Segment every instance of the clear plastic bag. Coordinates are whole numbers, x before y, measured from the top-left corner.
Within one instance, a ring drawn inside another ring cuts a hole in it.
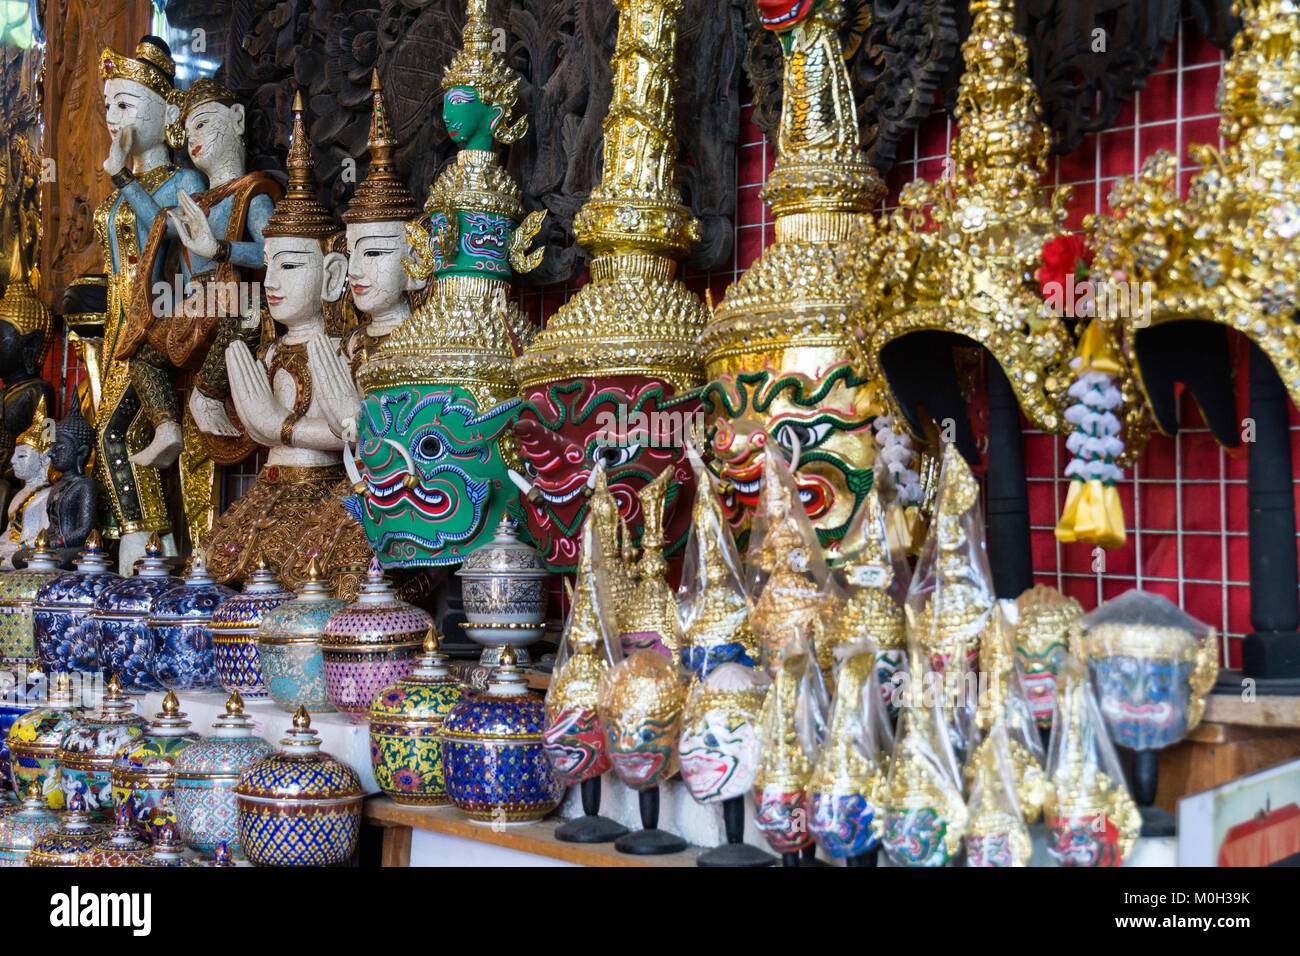
[[[967,826],[967,809],[963,799],[958,766],[941,703],[931,691],[942,686],[942,680],[924,680],[927,670],[919,654],[914,654],[910,663],[911,673],[923,677],[909,683],[878,819],[880,842],[893,864],[901,866],[945,866],[959,854]]]
[[[1084,612],[1080,603],[1045,585],[1037,585],[1022,593],[1016,600],[1018,616],[1014,630],[1015,653],[1022,672],[1024,685],[1035,720],[1041,730],[1050,730],[1056,699],[1057,673],[1064,657],[1069,654],[1069,634],[1071,626]]]
[[[677,663],[682,642],[677,614],[676,598],[668,583],[668,567],[664,552],[664,512],[667,492],[675,470],[670,464],[655,479],[638,491],[643,519],[640,555],[632,572],[635,582],[626,603],[619,611],[620,638],[625,656],[643,649],[653,650]],[[626,540],[626,527],[622,530]]]
[[[945,446],[934,517],[913,573],[905,605],[909,646],[919,652],[927,668],[942,675],[945,686],[945,717],[951,730],[952,742],[959,756],[965,757],[970,752],[972,726],[979,693],[967,685],[978,680],[978,656],[981,637],[991,621],[995,603],[977,480],[952,443]]]
[[[579,563],[570,597],[570,608],[551,681],[544,700],[547,714],[544,750],[558,778],[566,785],[574,785],[606,772],[610,766],[597,713],[601,677],[622,659],[614,611],[604,570],[604,554],[594,521],[590,517],[583,528]]]
[[[1161,749],[1179,741],[1199,723],[1205,707],[1205,698],[1217,679],[1219,655],[1215,629],[1196,620],[1162,596],[1132,589],[1075,621],[1072,645],[1078,655],[1088,660],[1102,716],[1116,744],[1135,750]]]
[[[1141,815],[1124,782],[1118,757],[1104,724],[1090,683],[1087,665],[1072,656],[1067,658],[1058,675],[1058,707],[1049,744],[1044,818],[1048,852],[1058,864],[1070,866],[1119,866],[1129,857],[1141,829]]]
[[[633,652],[603,674],[600,683],[598,714],[607,753],[615,771],[627,786],[636,791],[648,789],[670,778],[677,770],[677,748],[682,710],[686,699],[688,673],[656,650],[644,649]]]
[[[972,783],[968,803],[967,866],[996,867],[1026,866],[1032,853],[1032,845],[1024,813],[1017,794],[1017,770],[1005,726],[1000,717],[994,722],[971,759]]]
[[[854,857],[872,850],[879,841],[872,824],[883,796],[892,738],[877,675],[875,646],[867,639],[852,646],[838,664],[828,735],[819,755],[808,789],[811,805],[811,830],[828,854],[836,858]]]
[[[757,776],[761,757],[760,714],[771,683],[765,671],[735,663],[722,663],[710,668],[703,680],[693,680],[683,713],[678,750],[682,779],[694,799],[703,804],[717,803],[746,794],[752,787]]]
[[[806,513],[786,463],[777,454],[765,454],[760,506],[752,521],[750,539],[745,558],[746,584],[751,603],[750,626],[759,650],[774,678],[779,669],[782,649],[791,644],[791,637],[797,632],[813,649],[822,614],[830,613],[825,604],[842,604],[843,597],[831,579],[817,535]]]
[[[677,593],[678,616],[683,638],[682,658],[684,665],[705,679],[714,667],[728,663],[752,666],[758,663],[759,656],[750,625],[750,609],[740,557],[721,506],[715,480],[692,447],[688,453],[697,481],[692,523],[683,555],[681,583]]]
[[[860,639],[870,639],[876,647],[881,687],[893,721],[900,712],[893,693],[901,683],[907,656],[907,630],[903,608],[911,577],[904,549],[890,537],[890,512],[898,509],[895,497],[886,486],[888,479],[882,475],[865,497],[840,545],[830,573],[845,596],[843,604],[829,603],[823,606],[821,625],[822,638],[817,647],[818,664],[829,679],[835,659]]]
[[[787,635],[785,645],[779,653],[773,686],[767,695],[760,718],[762,754],[754,788],[757,807],[755,823],[773,849],[782,854],[795,852],[810,844],[813,838],[809,825],[807,789],[815,761],[827,733],[826,719],[829,708],[824,681],[802,632],[797,628]]]

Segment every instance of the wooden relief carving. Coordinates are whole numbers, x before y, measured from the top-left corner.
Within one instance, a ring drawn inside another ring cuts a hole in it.
[[[46,0],[45,11],[46,45],[44,91],[44,157],[53,160],[54,181],[41,183],[41,198],[44,226],[41,292],[46,301],[57,306],[64,288],[77,273],[102,271],[101,253],[93,238],[93,211],[113,188],[101,166],[110,142],[104,119],[99,60],[103,47],[110,45],[121,51],[131,51],[150,27],[150,5],[126,0]]]
[[[5,139],[0,154],[0,252],[7,264],[13,242],[19,242],[24,264],[36,265],[41,230],[38,191],[41,170],[40,155],[39,77],[41,54],[38,48],[22,49],[12,44],[0,48],[0,123]],[[0,291],[8,280],[7,267],[0,279]]]
[[[221,78],[248,102],[252,167],[279,170],[287,147],[289,105],[298,86],[308,98],[317,176],[331,205],[341,207],[366,171],[370,72],[377,67],[402,148],[398,155],[413,193],[423,198],[436,173],[454,152],[441,123],[441,75],[460,42],[464,0],[381,0],[366,2],[271,0],[226,0],[217,7],[194,0],[172,0],[165,9],[172,26],[226,30],[228,54]],[[490,17],[507,31],[501,40],[522,77],[519,110],[529,114],[530,133],[511,148],[506,162],[523,187],[526,207],[551,212],[544,262],[521,280],[536,285],[573,280],[586,263],[572,239],[571,222],[599,175],[602,121],[610,99],[609,61],[616,31],[616,13],[610,0],[513,0],[491,4]],[[687,0],[679,29],[678,137],[682,147],[681,188],[703,227],[703,239],[687,263],[701,270],[722,265],[730,256],[735,196],[735,155],[739,122],[739,88],[744,24],[742,0]]]

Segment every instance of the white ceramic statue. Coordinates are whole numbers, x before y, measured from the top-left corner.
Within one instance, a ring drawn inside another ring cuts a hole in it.
[[[54,420],[47,417],[44,396],[38,402],[31,426],[17,437],[11,459],[12,470],[22,485],[10,502],[7,511],[7,532],[0,542],[0,568],[13,569],[13,555],[22,548],[33,546],[39,531],[48,528],[49,523],[46,505],[51,487],[49,479],[49,450],[53,444],[55,425]]]

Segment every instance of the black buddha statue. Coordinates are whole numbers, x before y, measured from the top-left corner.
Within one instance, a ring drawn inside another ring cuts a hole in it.
[[[73,401],[69,411],[56,427],[54,442],[50,450],[50,465],[63,474],[50,491],[47,503],[50,549],[58,553],[61,564],[71,560],[82,548],[95,523],[97,507],[97,491],[95,481],[86,472],[96,436],[94,428],[84,419],[78,402]]]

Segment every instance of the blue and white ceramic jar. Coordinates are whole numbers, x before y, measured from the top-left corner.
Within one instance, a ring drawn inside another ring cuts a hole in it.
[[[41,588],[52,580],[66,573],[57,563],[57,557],[48,547],[48,534],[43,529],[38,535],[27,568],[0,573],[0,660],[9,663],[29,663],[35,661],[37,656],[33,622],[37,595]]]
[[[199,740],[198,734],[190,730],[191,723],[179,709],[179,703],[173,691],[168,691],[163,701],[162,709],[148,725],[143,733],[124,744],[115,756],[112,769],[112,796],[115,807],[130,801],[141,831],[156,839],[166,824],[175,824],[174,771],[176,761],[183,752]]]
[[[92,674],[98,671],[98,655],[92,616],[95,601],[106,589],[123,579],[111,570],[113,565],[96,529],[91,534],[77,560],[74,571],[61,574],[44,585],[37,593],[33,619],[34,636],[37,654],[46,671],[62,670]]]
[[[308,578],[294,600],[283,603],[265,614],[257,633],[259,660],[264,684],[269,694],[278,706],[291,713],[302,707],[312,714],[333,711],[326,688],[321,642],[324,627],[334,613],[347,606],[347,602],[335,597],[335,592],[323,575],[319,563],[313,558],[309,565]]]
[[[263,680],[257,638],[258,630],[265,615],[281,604],[294,598],[294,592],[281,586],[267,566],[264,558],[248,578],[243,592],[223,602],[214,611],[209,628],[215,654],[217,676],[222,689],[228,693],[238,692],[242,697],[252,700],[269,696]]]
[[[470,696],[455,705],[444,721],[442,740],[447,789],[452,804],[473,819],[490,822],[523,822],[541,819],[557,807],[565,790],[544,752],[545,709],[542,697],[528,690],[527,681],[517,666],[514,649],[507,646],[502,652],[500,665],[490,675],[485,691]]]
[[[292,727],[280,742],[281,749],[258,761],[241,775],[237,788],[239,842],[247,859],[257,865],[284,866],[326,866],[344,864],[356,850],[359,834],[364,793],[358,775],[348,766],[320,750],[320,738],[310,727],[310,716],[301,706],[294,715]]]
[[[34,784],[27,791],[19,808],[0,814],[0,867],[20,867],[26,865],[26,859],[31,850],[41,838],[57,829],[59,824],[59,818],[49,807],[38,785]]]
[[[232,589],[218,583],[207,569],[201,552],[197,552],[182,585],[159,596],[153,603],[147,624],[152,636],[151,669],[156,680],[170,691],[188,691],[214,689],[218,686],[215,651],[209,626],[217,606],[236,595]]]
[[[66,804],[60,785],[60,761],[62,742],[77,723],[83,712],[76,704],[68,675],[60,672],[48,690],[46,704],[32,709],[17,719],[10,729],[8,737],[13,789],[24,794],[31,784],[38,784],[52,809],[62,810]]]
[[[175,761],[173,786],[178,833],[183,841],[203,854],[213,854],[224,843],[230,851],[238,851],[238,820],[235,788],[242,773],[272,752],[272,747],[257,734],[255,722],[245,713],[241,695],[235,690],[227,701],[226,711],[212,723],[213,733],[185,749]]]
[[[114,674],[109,680],[98,711],[81,718],[64,736],[60,756],[60,783],[67,805],[71,805],[74,797],[78,797],[89,811],[100,816],[109,815],[113,808],[111,772],[117,752],[142,734],[147,724],[146,719],[137,713],[133,702],[124,694],[120,678]]]
[[[181,579],[173,576],[163,558],[161,541],[155,533],[146,546],[145,555],[138,566],[135,576],[123,579],[104,590],[94,602],[93,620],[99,665],[105,675],[117,675],[126,694],[141,694],[160,688],[151,671],[152,636],[146,624],[154,600],[183,583]]]

